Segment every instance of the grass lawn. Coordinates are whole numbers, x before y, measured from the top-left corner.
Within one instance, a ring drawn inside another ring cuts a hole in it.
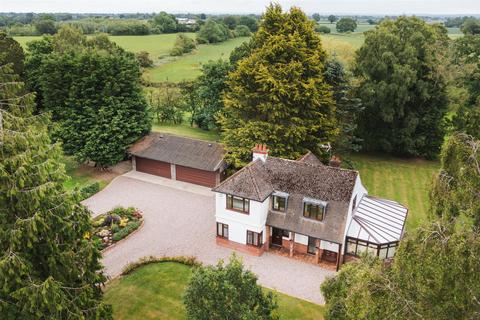
[[[169,262],[151,264],[141,267],[130,274],[113,280],[107,284],[105,295],[106,302],[112,304],[114,313],[114,319],[118,320],[137,319],[160,319],[164,320],[185,319],[185,310],[182,301],[182,295],[191,274],[191,268],[182,264]],[[292,320],[297,319],[307,320],[312,319],[323,319],[322,312],[324,307],[282,294],[277,293],[279,305],[279,313],[282,319]]]
[[[426,219],[429,206],[429,201],[428,194],[431,182],[435,173],[439,170],[440,166],[438,162],[414,159],[401,159],[380,155],[374,155],[359,154],[351,156],[356,168],[360,173],[362,181],[370,195],[382,197],[395,200],[408,207],[409,211],[406,224],[406,230],[414,230],[422,221]]]
[[[152,131],[163,132],[196,139],[214,141],[219,141],[220,138],[217,132],[205,130],[196,127],[192,127],[186,122],[179,125],[169,124],[152,124]]]
[[[189,54],[173,59],[165,59],[164,63],[160,62],[160,65],[146,71],[145,75],[148,80],[154,82],[179,82],[197,77],[200,73],[201,64],[205,63],[211,60],[217,60],[221,58],[228,59],[231,51],[249,39],[248,37],[239,37],[217,44],[199,45],[195,51]]]

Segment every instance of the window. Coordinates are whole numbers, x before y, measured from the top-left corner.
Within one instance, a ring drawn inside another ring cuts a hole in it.
[[[228,239],[229,234],[228,233],[228,225],[226,224],[221,223],[217,223],[217,236],[222,237]]]
[[[393,258],[395,253],[398,242],[394,242],[386,244],[378,245],[377,244],[352,238],[347,238],[346,251],[347,254],[359,256],[363,253],[366,252],[377,256],[381,259],[388,259]]]
[[[249,200],[244,198],[234,196],[230,195],[227,195],[227,201],[226,205],[227,209],[233,210],[246,213],[249,213]]]
[[[326,205],[310,203],[306,202],[304,204],[304,211],[303,216],[309,218],[321,221],[325,218],[324,217]]]
[[[284,197],[273,195],[272,198],[272,208],[273,210],[285,212],[286,210],[286,205],[287,199]]]
[[[247,230],[247,245],[253,245],[251,246],[261,247],[263,243],[262,244],[263,236],[263,231],[262,233],[258,233]]]

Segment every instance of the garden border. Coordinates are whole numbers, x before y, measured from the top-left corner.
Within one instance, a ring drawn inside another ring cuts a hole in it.
[[[142,216],[142,220],[141,223],[137,229],[136,229],[132,232],[122,239],[105,248],[100,251],[102,254],[102,255],[108,251],[109,249],[113,248],[128,239],[135,234],[144,227],[145,220]]]

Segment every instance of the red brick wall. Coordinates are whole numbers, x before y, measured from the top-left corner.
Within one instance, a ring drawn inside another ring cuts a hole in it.
[[[216,244],[225,247],[232,249],[252,255],[257,256],[258,256],[262,255],[265,250],[265,244],[261,247],[257,247],[243,244],[231,241],[227,239],[220,237],[216,236]]]

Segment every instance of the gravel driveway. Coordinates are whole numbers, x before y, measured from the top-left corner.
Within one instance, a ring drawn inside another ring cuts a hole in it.
[[[125,265],[145,256],[195,256],[205,264],[214,264],[220,259],[228,260],[233,250],[217,246],[215,239],[214,194],[206,188],[142,174],[130,172],[113,180],[105,189],[83,202],[87,206],[97,215],[118,206],[135,206],[143,212],[145,221],[143,228],[123,242],[104,253],[103,262],[107,275],[113,277],[119,275]],[[260,258],[236,252],[243,257],[244,264],[257,275],[260,283],[264,286],[275,289],[281,292],[320,304],[324,303],[319,287],[326,276],[331,276],[335,272],[312,265],[266,252]]]

